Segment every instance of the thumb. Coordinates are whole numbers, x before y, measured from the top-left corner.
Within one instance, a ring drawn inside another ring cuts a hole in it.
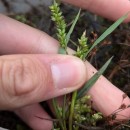
[[[21,107],[27,105],[32,104],[49,99],[55,97],[69,93],[80,87],[85,81],[86,76],[85,66],[83,62],[79,59],[75,57],[71,56],[59,55],[52,55],[42,54],[40,55],[19,55],[1,56],[0,59],[0,91],[0,109],[13,109]]]

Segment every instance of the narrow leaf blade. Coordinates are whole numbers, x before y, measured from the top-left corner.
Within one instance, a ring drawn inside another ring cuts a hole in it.
[[[80,15],[81,9],[80,9],[78,13],[73,22],[73,24],[72,24],[70,29],[66,37],[66,43],[67,45],[70,39],[70,37],[73,31],[76,24],[78,20]]]
[[[103,40],[111,33],[125,20],[128,16],[130,12],[128,12],[128,13],[124,15],[120,18],[106,30],[94,43],[87,53],[86,52],[86,57],[87,57],[91,50],[96,46]]]
[[[95,84],[98,79],[104,72],[107,68],[111,61],[113,57],[111,57],[102,67],[95,75],[90,78],[90,80],[88,80],[86,84],[78,91],[77,98],[79,98],[83,97],[86,93],[86,91],[87,93],[89,89]]]

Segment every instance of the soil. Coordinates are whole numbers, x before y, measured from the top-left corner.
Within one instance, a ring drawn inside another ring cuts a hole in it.
[[[97,69],[99,69],[111,56],[115,56],[114,57],[113,61],[109,68],[106,72],[105,75],[111,82],[122,90],[130,96],[130,24],[122,24],[95,49],[91,52],[88,59],[93,66]],[[77,37],[80,37],[83,31],[85,30],[87,31],[87,35],[89,39],[89,43],[90,47],[93,41],[99,36],[101,35],[103,31],[109,27],[113,22],[83,10],[80,17],[73,34],[71,38],[73,41],[77,42]],[[39,11],[39,9],[35,8],[30,11],[30,12],[23,14],[14,14],[8,15],[11,17],[19,19],[19,20],[24,22],[47,33],[52,36],[55,37],[55,28],[53,23],[50,19],[50,12],[48,8],[45,8],[44,11]],[[4,111],[0,111],[0,127],[6,128],[10,130],[28,130],[31,129],[27,127],[16,115],[11,112]],[[61,8],[68,24],[68,27],[71,23],[71,22],[77,13],[79,9],[68,5],[63,4],[62,3]],[[114,126],[112,127],[108,127],[103,129],[111,130],[116,127],[117,127],[116,130],[129,130],[130,128],[124,127],[126,126],[120,127]],[[74,49],[75,49],[75,45],[71,44],[69,46]],[[98,130],[98,126],[97,128],[96,126],[94,130]],[[27,19],[24,21],[25,17]],[[17,16],[21,16],[20,18]],[[129,126],[129,121],[128,124]]]

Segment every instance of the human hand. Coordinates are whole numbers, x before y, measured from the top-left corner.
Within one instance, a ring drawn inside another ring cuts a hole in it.
[[[39,54],[43,53],[48,54],[54,54],[58,52],[58,45],[57,41],[47,35],[46,34],[24,25],[2,16],[0,18],[1,24],[0,24],[2,29],[1,29],[0,33],[2,38],[1,39],[1,43],[3,43],[4,44],[0,44],[0,52],[3,54],[30,54],[28,53],[35,54]],[[94,106],[104,114],[107,115],[109,114],[119,106],[123,92],[122,92],[116,88],[104,78],[102,77],[100,81],[98,81],[90,91],[89,93],[93,96]],[[52,125],[51,121],[42,120],[35,117],[35,115],[40,115],[41,117],[50,118],[44,110],[37,104],[32,104],[34,105],[27,106],[20,109],[15,110],[16,113],[29,125],[34,129],[39,130],[45,129],[47,130],[51,129]],[[39,90],[41,94],[32,94],[32,99],[26,98],[29,100],[22,102],[21,103],[23,95],[22,97],[20,94],[20,100],[19,104],[14,104],[18,101],[16,100],[19,96],[17,94],[17,98],[13,98],[15,102],[12,103],[12,105],[11,109],[24,106],[25,105],[30,104],[41,101],[46,99],[43,92]],[[89,63],[86,63],[87,69],[87,80],[90,78],[95,70]],[[40,54],[39,56],[33,55],[25,55],[25,57],[27,56],[28,58],[33,57],[32,60],[40,62],[42,58],[39,58]],[[65,93],[64,89],[62,93],[60,90],[60,93],[56,92],[56,93],[52,90],[53,91],[50,97],[61,95]],[[105,104],[106,102],[106,96],[104,92],[111,92],[112,93],[108,94],[107,100],[107,104]],[[127,97],[125,101],[127,105],[128,104],[130,103],[130,102],[128,98]],[[129,115],[129,111],[124,111],[124,115]],[[85,81],[81,81],[78,86],[74,87],[77,88]],[[56,59],[52,56],[54,61],[58,58],[56,55]],[[70,88],[69,92],[73,91],[74,89]],[[108,106],[108,102],[111,102],[112,104]],[[8,57],[9,56],[3,57],[8,59]],[[18,59],[20,57],[14,56]],[[10,56],[9,59],[14,57]],[[36,91],[35,88],[33,91],[37,92]],[[105,87],[101,88],[103,87],[105,83]],[[6,109],[9,109],[10,105],[9,107]],[[35,68],[39,68],[39,65],[38,67]],[[94,93],[97,92],[97,94]],[[35,95],[36,97],[33,96]],[[119,99],[118,101],[116,100]]]
[[[82,8],[85,9],[86,9],[91,12],[96,13],[96,14],[112,20],[116,20],[125,14],[130,11],[130,1],[128,0],[112,0],[114,1],[106,0],[93,0],[95,1],[91,0],[61,0],[61,1],[69,3]],[[127,20],[126,18],[126,22],[130,21],[130,15]]]
[[[21,113],[22,117],[32,128],[40,130],[45,129],[52,129],[52,122],[46,121],[41,120],[36,118],[35,115],[39,115],[46,118],[50,118],[48,114],[36,103],[47,100],[51,98],[66,94],[71,92],[78,88],[85,82],[86,76],[86,68],[84,63],[79,59],[75,57],[64,55],[60,55],[56,54],[58,51],[58,45],[57,41],[42,32],[20,23],[16,21],[6,17],[0,14],[0,33],[1,37],[0,42],[0,54],[5,55],[0,57],[0,68],[1,72],[0,81],[0,110],[16,110],[17,114]],[[21,111],[17,108],[22,108]],[[33,106],[27,106],[31,104]],[[24,114],[23,112],[24,109]]]

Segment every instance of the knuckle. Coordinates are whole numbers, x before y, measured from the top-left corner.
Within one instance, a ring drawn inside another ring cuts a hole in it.
[[[34,90],[36,85],[37,87],[39,79],[38,81],[37,79],[39,78],[37,72],[36,68],[36,64],[33,61],[33,60],[27,57],[22,57],[18,59],[9,60],[5,60],[5,61],[1,63],[1,71],[2,69],[1,76],[1,82],[4,89],[6,89],[6,93],[7,91],[9,94],[17,96],[18,95],[22,95]]]

